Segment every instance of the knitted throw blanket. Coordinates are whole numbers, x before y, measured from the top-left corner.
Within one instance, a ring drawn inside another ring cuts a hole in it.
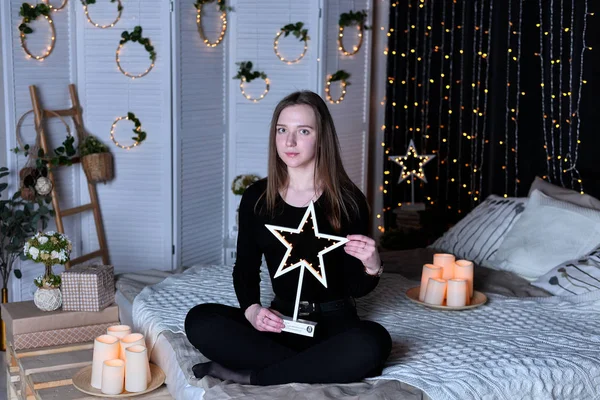
[[[403,294],[416,283],[394,274],[384,274],[378,287],[373,293],[357,301],[361,318],[377,321],[387,328],[392,337],[394,345],[382,376],[373,379],[387,379],[400,381],[421,389],[433,399],[481,400],[494,399],[566,399],[600,399],[600,290],[577,296],[538,298],[508,298],[497,295],[488,295],[489,302],[481,307],[464,311],[438,311],[410,302]],[[189,309],[198,303],[213,302],[238,306],[232,285],[231,267],[204,266],[192,268],[182,275],[173,276],[154,286],[145,288],[134,300],[133,315],[135,328],[146,335],[149,345],[153,345],[159,334],[165,331],[183,332],[184,319]],[[268,278],[263,277],[262,288],[264,306],[271,303],[265,294],[271,293]],[[191,362],[180,359],[180,364],[185,372]],[[175,348],[176,353],[186,350]]]

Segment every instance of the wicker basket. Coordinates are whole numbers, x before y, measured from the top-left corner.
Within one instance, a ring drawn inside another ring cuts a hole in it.
[[[106,152],[102,153],[99,153],[83,156],[81,160],[84,171],[89,182],[93,183],[100,182],[104,182],[112,180],[114,175],[113,166],[113,158],[111,152]]]

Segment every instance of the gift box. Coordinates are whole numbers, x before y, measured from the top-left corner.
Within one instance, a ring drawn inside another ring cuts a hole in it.
[[[64,311],[58,310],[49,312],[39,310],[32,301],[27,301],[2,304],[2,317],[6,325],[6,331],[7,339],[15,350],[35,348],[93,341],[97,336],[104,334],[109,326],[119,324],[118,305],[112,304],[100,312]]]
[[[114,278],[114,269],[112,265],[86,265],[74,267],[61,273],[62,282],[61,286],[63,301],[62,309],[66,311],[100,311],[114,302],[115,289]]]

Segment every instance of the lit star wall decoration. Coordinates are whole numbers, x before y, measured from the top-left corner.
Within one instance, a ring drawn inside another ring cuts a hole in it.
[[[436,155],[419,155],[416,150],[413,140],[411,139],[405,156],[389,156],[387,159],[394,162],[403,167],[398,182],[398,184],[402,182],[409,177],[414,176],[420,179],[427,184],[427,181],[423,170],[423,166],[433,159]],[[412,160],[416,163],[418,163],[418,168],[410,168],[405,165],[405,162],[409,161]]]

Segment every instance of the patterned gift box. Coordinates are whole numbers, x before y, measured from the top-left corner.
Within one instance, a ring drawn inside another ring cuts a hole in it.
[[[61,286],[63,299],[62,309],[66,311],[100,311],[114,302],[115,287],[114,280],[114,267],[111,265],[86,265],[84,266],[78,266],[64,271],[61,276],[62,280]]]
[[[108,327],[119,324],[118,320],[110,323],[106,323],[46,331],[34,332],[14,335],[12,341],[12,345],[15,350],[25,349],[29,349],[59,345],[88,342],[92,341],[97,337],[106,333]]]

